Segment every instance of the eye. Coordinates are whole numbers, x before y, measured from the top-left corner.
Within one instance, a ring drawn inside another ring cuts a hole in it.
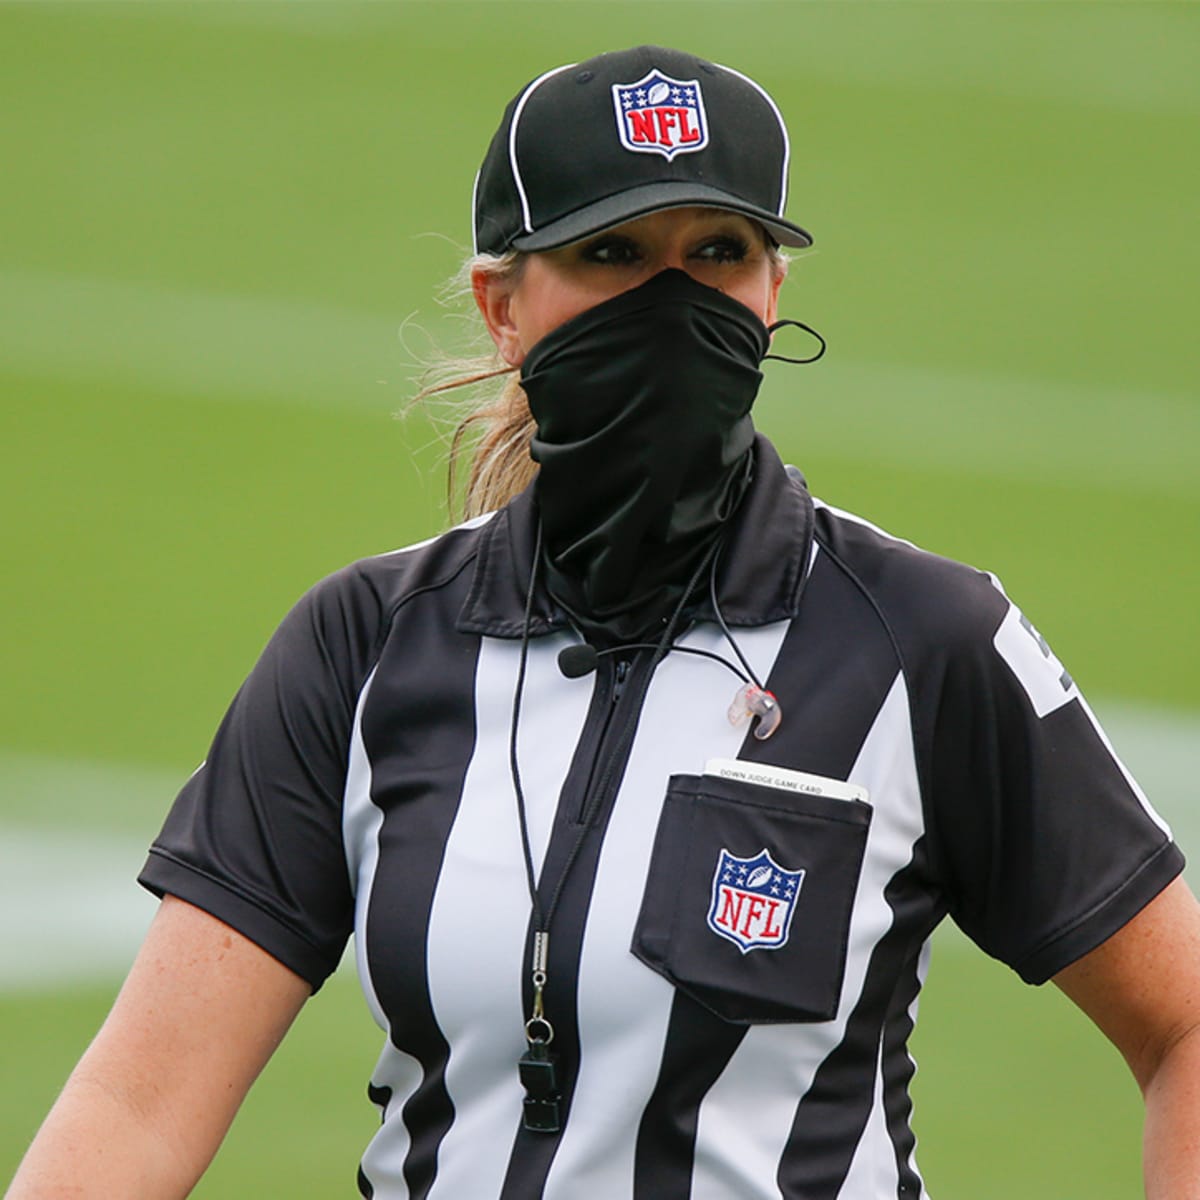
[[[641,261],[642,253],[636,242],[625,236],[609,234],[601,236],[583,246],[581,255],[585,261],[604,265],[621,266],[632,265]]]
[[[709,263],[739,263],[745,261],[749,253],[749,244],[745,239],[736,235],[724,234],[707,239],[693,252],[693,256]]]

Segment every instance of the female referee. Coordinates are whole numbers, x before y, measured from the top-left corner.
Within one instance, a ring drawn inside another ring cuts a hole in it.
[[[466,422],[480,432],[467,486],[472,519],[430,542],[355,564],[317,585],[285,619],[221,723],[207,761],[180,793],[140,879],[164,900],[115,1008],[40,1131],[10,1197],[184,1197],[205,1170],[247,1089],[353,932],[365,999],[386,1036],[369,1088],[383,1119],[358,1168],[360,1194],[384,1200],[787,1198],[861,1200],[923,1196],[909,1121],[907,1042],[933,930],[945,915],[1031,983],[1053,979],[1120,1048],[1146,1097],[1145,1190],[1156,1200],[1200,1197],[1200,916],[1169,833],[1115,756],[1066,670],[992,577],[923,552],[817,500],[751,424],[750,411],[778,322],[785,247],[811,242],[784,214],[789,141],[770,96],[743,75],[674,50],[643,46],[548,72],[524,87],[507,109],[475,183],[472,288],[505,377],[501,394]]]

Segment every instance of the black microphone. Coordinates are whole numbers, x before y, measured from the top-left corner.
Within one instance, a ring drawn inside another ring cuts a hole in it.
[[[560,672],[568,679],[580,678],[597,669],[600,653],[593,647],[585,643],[569,645],[559,653],[557,661]]]

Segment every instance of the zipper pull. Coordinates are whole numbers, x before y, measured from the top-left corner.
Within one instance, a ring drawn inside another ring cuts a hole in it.
[[[619,700],[629,673],[630,665],[629,660],[618,660],[615,665],[615,676],[612,697],[612,704],[616,705]]]

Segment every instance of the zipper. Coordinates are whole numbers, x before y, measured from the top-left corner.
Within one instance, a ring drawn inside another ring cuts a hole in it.
[[[586,782],[575,810],[574,821],[578,824],[594,824],[619,787],[634,739],[638,718],[649,682],[649,671],[636,671],[634,659],[620,659],[613,664],[613,674],[607,706],[598,713],[602,723],[585,777]]]

